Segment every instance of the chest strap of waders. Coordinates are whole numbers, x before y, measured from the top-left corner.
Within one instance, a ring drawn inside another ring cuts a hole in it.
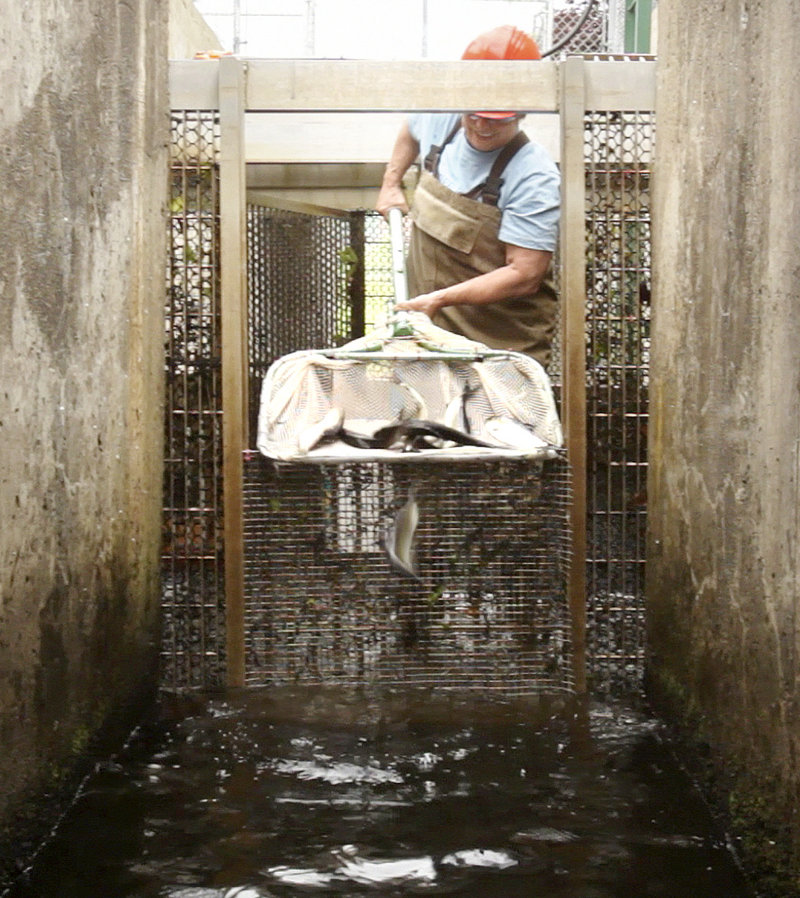
[[[478,185],[467,193],[463,194],[467,198],[476,200],[492,206],[497,206],[502,185],[504,181],[502,175],[509,162],[524,145],[529,142],[527,135],[520,130],[502,149],[495,160],[486,181]],[[454,138],[461,126],[460,119],[452,129],[442,144],[431,146],[424,160],[424,169],[438,179],[439,160],[444,149]]]

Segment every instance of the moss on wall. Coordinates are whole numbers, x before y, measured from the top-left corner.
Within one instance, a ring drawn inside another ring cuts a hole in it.
[[[793,62],[800,47],[800,27],[796,4],[739,3],[710,6],[680,0],[660,8],[656,162],[654,193],[654,275],[647,582],[651,693],[708,759],[701,778],[739,840],[744,861],[771,895],[800,895],[800,738],[797,603],[800,594],[799,475],[800,469],[800,351],[795,329],[800,268],[795,236],[800,226],[800,176],[796,162],[800,125],[793,106],[798,76]]]
[[[0,58],[4,89],[0,259],[0,434],[4,456],[0,479],[0,506],[5,510],[0,540],[0,821],[19,833],[18,822],[37,819],[36,798],[59,792],[101,731],[130,726],[131,710],[153,696],[158,645],[160,504],[162,451],[164,227],[168,126],[166,42],[167,0],[120,5],[112,0],[78,0],[66,5],[33,0],[4,8],[4,35],[13,51]]]

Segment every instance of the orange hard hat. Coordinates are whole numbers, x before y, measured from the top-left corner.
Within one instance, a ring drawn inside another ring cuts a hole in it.
[[[481,34],[468,45],[462,56],[462,60],[537,60],[542,57],[538,46],[531,36],[514,26],[502,25]],[[497,119],[511,118],[515,113],[505,112],[481,112],[477,114],[484,118]]]
[[[218,59],[224,56],[229,56],[233,55],[231,51],[225,51],[214,49],[210,50],[195,52],[193,59],[198,60],[204,59],[208,60],[213,59]]]
[[[503,25],[492,29],[476,37],[467,47],[462,56],[464,60],[474,59],[487,60],[536,60],[541,58],[539,47],[530,35],[511,25]]]

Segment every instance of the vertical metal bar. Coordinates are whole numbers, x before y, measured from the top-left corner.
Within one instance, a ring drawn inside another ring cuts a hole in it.
[[[619,280],[620,250],[618,244],[621,225],[618,194],[619,166],[614,165],[615,158],[619,161],[616,144],[619,139],[619,129],[607,112],[603,114],[605,139],[597,149],[603,174],[603,187],[601,203],[607,235],[605,265],[608,278],[603,299],[604,319],[602,323],[607,342],[606,357],[608,372],[602,399],[603,428],[605,460],[604,500],[602,513],[594,509],[594,527],[601,525],[603,557],[606,561],[604,572],[604,580],[600,591],[609,597],[617,591],[618,566],[615,560],[614,541],[611,534],[615,532],[614,496],[615,462],[615,391],[619,386],[619,373],[616,367],[621,349],[615,324],[619,311]]]
[[[219,62],[220,153],[220,233],[222,326],[223,468],[223,498],[224,520],[227,675],[227,684],[232,687],[243,686],[245,677],[244,650],[243,513],[243,470],[242,452],[246,445],[247,386],[246,223],[245,157],[244,150],[244,68],[241,60],[224,56]]]
[[[586,408],[585,381],[585,185],[584,162],[584,119],[585,97],[583,59],[571,56],[561,66],[561,149],[562,183],[561,264],[563,382],[563,407],[564,427],[572,478],[572,496],[570,510],[572,548],[567,587],[570,607],[575,690],[580,693],[586,692]]]

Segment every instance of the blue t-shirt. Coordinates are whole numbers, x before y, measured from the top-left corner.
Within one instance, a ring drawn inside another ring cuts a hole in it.
[[[554,251],[557,245],[560,208],[560,172],[544,147],[529,141],[514,156],[505,169],[498,205],[502,215],[498,238],[505,243],[532,249]],[[464,194],[485,181],[500,150],[487,152],[474,149],[467,140],[462,127],[440,156],[438,178],[442,184],[457,193]],[[425,158],[432,144],[441,145],[461,115],[457,113],[416,113],[408,116],[409,130],[420,146],[421,159]]]

